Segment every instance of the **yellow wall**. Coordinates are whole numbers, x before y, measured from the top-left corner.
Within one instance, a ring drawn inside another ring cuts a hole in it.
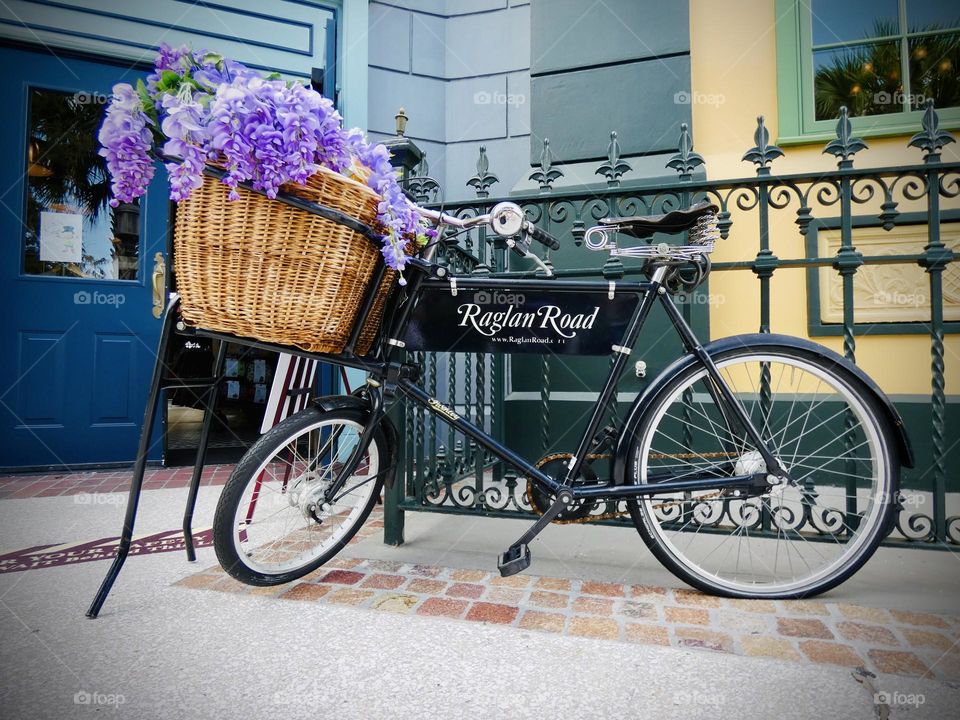
[[[704,157],[710,180],[753,176],[755,166],[740,159],[752,145],[757,115],[764,115],[773,143],[777,136],[776,30],[773,0],[690,0],[692,80],[693,97],[714,98],[715,102],[693,104],[694,149]],[[930,341],[927,335],[857,337],[857,362],[890,394],[930,394]],[[759,330],[759,282],[750,270],[717,272],[711,275],[710,293],[719,300],[711,308],[711,335],[717,337]],[[807,315],[805,269],[779,269],[772,280],[772,332],[807,337]],[[906,147],[907,137],[892,138],[866,138],[869,148],[854,156],[856,167],[903,165],[921,162],[920,150]],[[730,238],[719,243],[714,261],[753,259],[758,249],[757,213],[734,213]],[[771,249],[780,259],[804,256],[804,240],[795,224],[797,204],[795,199],[785,210],[771,210]],[[773,161],[774,174],[835,169],[836,158],[822,153],[824,142],[784,148],[786,155]],[[960,394],[960,337],[953,335],[946,338],[946,392]],[[944,162],[960,161],[960,143],[944,147]],[[841,337],[817,337],[813,339],[842,353]],[[839,208],[813,208],[814,218],[839,216]],[[900,203],[900,212],[925,210],[925,203]],[[854,212],[879,213],[878,202],[855,208]],[[943,209],[960,208],[957,198],[942,201]]]

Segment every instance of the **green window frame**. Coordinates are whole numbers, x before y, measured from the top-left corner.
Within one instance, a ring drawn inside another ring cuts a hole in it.
[[[816,120],[814,101],[812,14],[809,0],[775,0],[776,22],[778,114],[779,118],[777,144],[786,145],[827,141],[835,136],[836,118]],[[863,137],[879,137],[909,134],[918,131],[923,109],[851,118],[854,134]],[[960,107],[937,108],[942,128],[960,130]],[[911,37],[905,30],[905,0],[899,0],[901,33],[893,38]],[[905,87],[904,95],[909,95],[909,87]]]

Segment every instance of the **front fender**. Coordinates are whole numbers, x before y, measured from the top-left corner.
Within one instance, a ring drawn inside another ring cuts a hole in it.
[[[889,398],[861,368],[830,349],[808,340],[790,336],[765,333],[757,333],[718,339],[703,347],[713,359],[729,351],[746,347],[759,351],[788,347],[801,353],[827,361],[839,375],[861,383],[872,393],[894,429],[901,465],[910,468],[914,467],[914,458],[910,441],[901,417]],[[699,362],[693,354],[686,354],[672,363],[660,373],[634,402],[629,411],[617,443],[612,470],[612,476],[616,484],[625,484],[629,450],[649,404],[663,388],[677,376]]]
[[[380,420],[380,428],[384,433],[388,451],[388,465],[384,480],[385,487],[392,488],[397,472],[399,453],[399,434],[395,425],[385,413]],[[369,419],[372,409],[369,401],[356,395],[332,395],[319,397],[313,400],[313,404],[322,410],[327,412],[335,410],[348,409],[357,410],[364,413],[365,417]]]

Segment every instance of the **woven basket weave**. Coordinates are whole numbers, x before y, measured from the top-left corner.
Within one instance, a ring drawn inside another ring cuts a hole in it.
[[[335,354],[342,352],[352,330],[380,257],[379,248],[370,240],[343,225],[239,187],[240,200],[228,201],[228,190],[219,180],[205,175],[203,185],[177,206],[174,243],[174,266],[183,319],[197,327],[316,352]],[[322,168],[303,185],[284,185],[283,191],[338,210],[370,226],[375,220],[379,196],[365,185]],[[391,269],[378,289],[376,301],[355,350],[361,356],[369,350],[396,274]]]

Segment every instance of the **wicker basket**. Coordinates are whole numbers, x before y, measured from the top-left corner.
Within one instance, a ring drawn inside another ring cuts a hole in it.
[[[240,200],[228,201],[228,189],[218,180],[205,175],[203,185],[177,207],[174,243],[174,265],[183,319],[197,327],[332,355],[342,352],[352,330],[381,254],[378,247],[370,240],[343,225],[239,187]],[[374,222],[380,196],[364,185],[322,168],[304,185],[284,186],[284,191],[338,210],[369,225]],[[396,273],[390,270],[377,290],[377,300],[357,343],[356,352],[363,356],[370,348]]]

